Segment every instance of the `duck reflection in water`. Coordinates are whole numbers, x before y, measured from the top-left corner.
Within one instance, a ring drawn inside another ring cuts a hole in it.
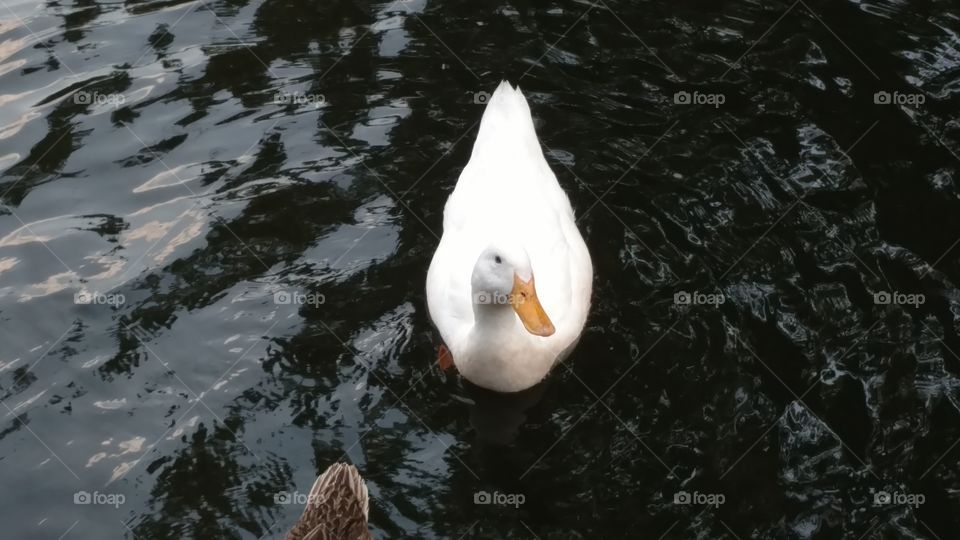
[[[497,445],[511,445],[516,439],[522,426],[534,412],[537,405],[541,403],[550,386],[552,378],[548,378],[525,390],[513,393],[501,393],[486,389],[462,379],[462,395],[454,394],[453,397],[469,406],[469,415],[471,426],[476,430],[478,441],[484,444]]]

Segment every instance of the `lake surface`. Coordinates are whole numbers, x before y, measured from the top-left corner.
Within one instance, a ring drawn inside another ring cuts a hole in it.
[[[236,0],[36,2],[0,2],[0,461],[5,538],[280,538],[296,519],[315,476],[340,459],[357,465],[371,490],[370,528],[376,538],[645,538],[762,539],[955,538],[960,516],[960,8],[951,1],[501,2]],[[517,396],[500,396],[478,390],[435,367],[438,340],[425,306],[425,273],[442,229],[442,207],[467,159],[486,98],[503,77],[520,84],[529,99],[547,159],[569,195],[595,264],[594,306],[579,347],[544,384]]]

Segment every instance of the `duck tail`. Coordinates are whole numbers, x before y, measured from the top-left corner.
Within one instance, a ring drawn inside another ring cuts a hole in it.
[[[481,149],[492,148],[502,153],[507,148],[521,148],[541,152],[529,106],[519,87],[514,88],[508,81],[503,80],[489,98],[481,122],[480,128],[474,148],[474,153]]]
[[[344,463],[335,463],[329,467],[316,480],[308,496],[308,507],[318,505],[321,501],[329,499],[332,493],[350,493],[363,510],[364,517],[368,519],[369,509],[369,495],[365,483],[358,470],[352,465]]]
[[[317,478],[309,493],[306,506],[302,515],[286,535],[284,540],[297,540],[370,539],[367,524],[369,513],[369,496],[365,483],[356,468],[349,464],[335,463]]]

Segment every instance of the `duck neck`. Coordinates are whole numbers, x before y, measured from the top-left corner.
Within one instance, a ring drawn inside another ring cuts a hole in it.
[[[507,304],[474,304],[474,311],[475,324],[473,330],[474,337],[489,340],[494,340],[514,329],[515,325],[515,313],[512,307]]]

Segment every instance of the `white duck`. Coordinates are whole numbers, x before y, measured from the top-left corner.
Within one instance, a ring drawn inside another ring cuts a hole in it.
[[[569,201],[543,156],[527,102],[520,90],[503,81],[489,99],[471,156],[445,206],[442,238],[431,263],[427,278],[428,309],[460,373],[476,385],[500,392],[516,392],[530,387],[542,380],[556,363],[564,358],[578,341],[589,311],[592,285],[592,262],[583,239],[578,230]]]

